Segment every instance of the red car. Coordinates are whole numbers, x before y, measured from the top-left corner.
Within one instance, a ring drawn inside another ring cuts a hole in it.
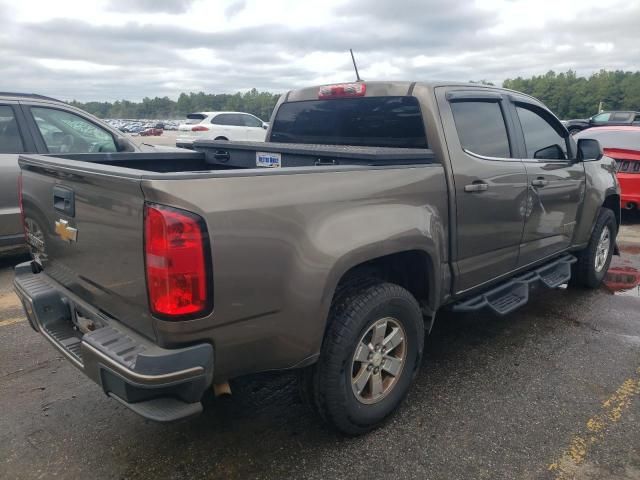
[[[141,136],[161,136],[163,132],[163,130],[158,128],[147,128],[139,132],[140,137]]]
[[[621,207],[630,210],[637,209],[640,204],[640,127],[632,126],[609,126],[587,129],[575,135],[576,142],[579,138],[592,138],[599,141],[606,155],[616,160],[618,166],[617,175],[621,188]]]

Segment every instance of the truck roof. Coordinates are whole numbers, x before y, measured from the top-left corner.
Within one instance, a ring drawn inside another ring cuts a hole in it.
[[[539,102],[540,101],[531,96],[517,91],[496,86],[468,82],[446,81],[437,81],[363,81],[362,83],[366,84],[368,92],[373,91],[373,95],[380,95],[403,96],[409,94],[417,86],[425,87],[429,89],[433,89],[438,87],[455,86],[475,88],[483,88],[508,92],[523,95]],[[317,97],[318,88],[325,85],[355,83],[357,82],[336,82],[331,84],[317,85],[288,91],[285,95],[284,101],[306,100]]]

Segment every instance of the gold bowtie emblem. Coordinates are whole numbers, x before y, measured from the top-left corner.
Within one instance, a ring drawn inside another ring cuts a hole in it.
[[[60,236],[64,240],[68,242],[73,242],[77,241],[77,229],[69,226],[67,221],[62,219],[55,222],[55,230],[56,234]]]

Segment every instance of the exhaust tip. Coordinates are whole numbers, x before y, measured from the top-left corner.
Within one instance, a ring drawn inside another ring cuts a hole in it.
[[[213,384],[213,388],[215,397],[228,396],[232,394],[230,386],[228,382],[223,382],[225,383],[219,383]]]

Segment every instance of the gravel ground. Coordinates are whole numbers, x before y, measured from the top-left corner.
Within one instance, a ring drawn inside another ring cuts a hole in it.
[[[233,381],[234,396],[212,402],[202,416],[174,425],[160,425],[143,420],[103,394],[29,327],[11,289],[13,259],[0,260],[0,478],[182,479],[187,478],[306,478],[535,479],[539,478],[640,479],[640,287],[614,292],[621,285],[616,273],[621,267],[640,270],[640,222],[630,219],[621,234],[622,256],[615,259],[608,285],[594,292],[570,288],[537,292],[527,306],[504,318],[486,314],[463,315],[441,314],[426,342],[424,364],[406,401],[385,426],[361,438],[347,438],[330,431],[299,400],[293,375],[260,375]]]

